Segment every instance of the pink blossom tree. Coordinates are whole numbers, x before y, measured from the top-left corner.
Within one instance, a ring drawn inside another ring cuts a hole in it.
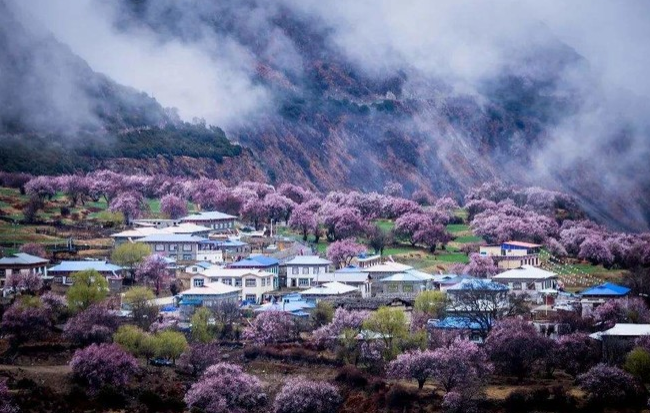
[[[238,188],[245,189],[251,191],[256,194],[259,199],[263,199],[269,194],[275,192],[275,188],[271,185],[259,182],[247,181],[239,183]]]
[[[415,379],[418,383],[418,388],[422,389],[426,381],[433,377],[436,366],[436,361],[433,351],[427,350],[416,350],[411,352],[401,354],[394,360],[389,363],[387,371],[387,377],[395,379]]]
[[[159,255],[153,254],[146,258],[143,262],[138,265],[135,272],[136,279],[146,285],[149,284],[154,286],[156,295],[159,295],[162,287],[170,278],[170,274],[167,268],[167,263],[163,257]]]
[[[402,198],[386,197],[384,200],[382,208],[382,218],[394,219],[406,214],[411,213],[421,212],[422,208],[416,202]]]
[[[318,345],[331,345],[337,342],[344,330],[352,330],[360,333],[364,321],[369,317],[370,313],[368,311],[348,310],[338,307],[335,312],[332,321],[316,330],[312,333],[312,337]]]
[[[341,404],[342,400],[337,388],[329,383],[312,381],[302,377],[296,377],[288,380],[281,389],[276,398],[273,405],[273,409],[275,413],[325,413],[336,412]]]
[[[288,222],[289,219],[293,210],[297,204],[290,199],[277,193],[270,193],[263,199],[263,208],[266,213],[266,217],[270,223],[271,219],[276,222],[283,221]]]
[[[614,257],[610,251],[606,243],[602,238],[594,236],[588,236],[580,245],[580,250],[578,256],[578,258],[586,260],[595,265],[601,264],[606,267],[610,267],[614,260]]]
[[[433,373],[433,377],[442,387],[445,391],[449,392],[454,391],[462,393],[471,393],[476,391],[484,382],[486,378],[493,371],[492,366],[489,362],[485,351],[470,341],[461,339],[456,339],[448,346],[441,347],[433,351],[434,364]]]
[[[590,368],[597,364],[601,355],[599,347],[596,342],[584,333],[571,333],[573,334],[563,335],[557,340],[558,346],[556,353],[556,360],[558,365],[567,373],[576,378],[578,374],[586,372]]]
[[[266,311],[257,315],[255,318],[244,331],[243,336],[245,339],[253,341],[256,345],[264,345],[272,343],[285,342],[297,339],[298,331],[296,322],[291,314],[281,311]]]
[[[256,198],[251,198],[244,203],[241,209],[241,214],[242,218],[254,224],[256,230],[259,228],[259,224],[264,220],[267,215],[267,212],[264,203],[260,200]]]
[[[72,207],[76,206],[79,201],[83,204],[85,204],[85,197],[89,196],[91,191],[91,185],[92,181],[84,176],[80,175],[66,175],[58,177],[57,179],[60,190],[66,194]]]
[[[435,209],[442,211],[451,211],[455,210],[459,208],[459,207],[458,203],[452,198],[447,196],[441,198],[436,201],[435,205]]]
[[[20,248],[20,252],[24,253],[43,258],[47,258],[47,254],[43,244],[37,243],[24,243]]]
[[[579,376],[577,380],[581,388],[594,400],[609,405],[620,405],[636,397],[640,394],[639,388],[633,376],[630,374],[614,366],[610,366],[602,363],[593,367],[587,372]]]
[[[446,230],[446,229],[442,224],[429,222],[419,228],[413,235],[413,239],[417,244],[421,244],[427,246],[430,252],[433,253],[439,243],[444,246],[452,239],[450,234]]]
[[[650,311],[645,303],[641,298],[635,297],[622,300],[610,300],[600,305],[594,310],[593,317],[596,324],[602,329],[607,329],[612,327],[617,323],[632,323],[637,324],[650,322]]]
[[[206,370],[210,366],[218,363],[221,355],[218,347],[215,342],[211,343],[194,343],[179,357],[179,367],[189,370],[194,377]]]
[[[49,308],[42,303],[37,297],[27,297],[18,300],[13,304],[4,312],[0,326],[3,333],[10,335],[12,343],[20,343],[32,340],[37,340],[47,336],[52,327],[52,322],[49,312]]]
[[[64,327],[63,334],[64,338],[72,342],[79,344],[84,344],[110,341],[111,337],[119,327],[119,321],[116,315],[110,313],[105,304],[94,304],[87,308],[68,320]]]
[[[126,385],[130,379],[139,369],[136,359],[125,351],[117,344],[92,344],[88,347],[77,350],[74,354],[70,364],[74,377],[88,386],[92,392],[96,392],[106,385],[117,387],[122,387]]]
[[[11,289],[15,292],[25,293],[31,295],[37,294],[43,287],[43,281],[40,275],[32,272],[26,273],[19,272],[21,273],[12,273],[6,277],[5,287]]]
[[[288,198],[297,204],[301,204],[307,201],[313,197],[313,193],[299,186],[292,184],[288,183],[284,183],[279,186],[277,192],[281,195]]]
[[[161,212],[171,219],[177,219],[187,215],[187,204],[185,200],[175,195],[171,194],[167,194],[161,198],[160,206]]]
[[[463,274],[467,274],[476,277],[483,278],[487,278],[496,275],[499,271],[492,258],[488,256],[483,256],[477,253],[475,253],[470,255],[470,261],[468,265],[464,268]]]
[[[532,324],[524,320],[516,318],[507,318],[497,323],[488,336],[486,343],[486,348],[491,360],[502,374],[512,374],[520,381],[531,372],[536,363],[545,358],[550,347],[548,343],[549,339],[539,334]]]
[[[146,205],[144,199],[140,193],[130,191],[121,193],[111,200],[109,207],[110,212],[121,212],[125,218],[125,222],[128,224],[133,219],[139,218],[146,209]]]
[[[383,204],[385,201],[385,197],[375,192],[365,194],[353,190],[352,192],[348,193],[344,200],[344,205],[357,209],[366,220],[370,220],[375,219],[381,216]]]
[[[262,383],[255,377],[244,372],[239,366],[227,363],[218,363],[208,368],[199,381],[192,385],[185,396],[185,401],[191,409],[201,409],[207,413],[243,413],[261,408],[267,403],[267,396],[263,390]]]
[[[357,209],[349,207],[339,207],[330,205],[322,207],[321,214],[323,215],[327,238],[330,242],[346,238],[356,237],[365,234],[368,228],[368,224]]]
[[[568,255],[566,250],[560,242],[554,238],[548,238],[545,243],[546,248],[549,253],[554,256],[558,258],[563,258]]]
[[[303,241],[306,241],[309,234],[317,231],[318,224],[316,214],[303,204],[296,207],[292,213],[288,223],[289,227],[301,233],[303,237]]]
[[[327,258],[333,262],[336,268],[341,268],[347,266],[353,258],[366,251],[365,246],[359,244],[353,239],[349,238],[344,240],[336,241],[329,245],[326,251]]]
[[[426,191],[422,190],[417,190],[412,193],[411,200],[412,200],[422,206],[428,206],[433,204],[434,200],[432,196]]]
[[[47,176],[40,176],[33,178],[25,184],[25,190],[28,195],[36,196],[42,199],[46,198],[51,199],[56,193],[56,178]]]
[[[430,217],[423,213],[407,213],[398,218],[395,222],[394,230],[397,237],[407,241],[414,247],[418,241],[415,238],[415,233],[423,227],[431,223]]]

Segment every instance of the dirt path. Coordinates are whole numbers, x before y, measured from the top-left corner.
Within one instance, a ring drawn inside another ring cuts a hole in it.
[[[6,372],[13,376],[16,380],[26,379],[31,380],[40,386],[50,387],[54,391],[58,393],[65,393],[69,391],[69,386],[71,370],[69,365],[52,365],[48,366],[30,365],[8,365],[0,364],[0,372]]]

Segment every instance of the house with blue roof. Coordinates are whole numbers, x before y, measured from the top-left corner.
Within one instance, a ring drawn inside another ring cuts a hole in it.
[[[591,313],[598,306],[610,300],[624,298],[630,295],[631,289],[627,287],[608,282],[583,290],[579,295],[581,296],[582,311],[583,316]]]
[[[459,316],[448,316],[443,319],[430,319],[427,323],[427,328],[431,334],[435,334],[436,331],[457,333],[461,337],[466,338],[476,343],[480,344],[484,342],[483,335],[481,334],[482,328],[481,324],[469,317]]]

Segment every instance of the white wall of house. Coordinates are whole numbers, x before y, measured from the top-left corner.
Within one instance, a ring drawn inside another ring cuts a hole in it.
[[[240,299],[245,300],[254,300],[259,303],[262,299],[263,295],[274,290],[273,281],[275,275],[270,274],[261,276],[252,274],[243,275],[242,277],[228,276],[208,277],[198,274],[191,278],[191,288],[200,287],[210,282],[215,282],[220,281],[225,284],[241,288]]]
[[[287,286],[290,288],[310,288],[313,282],[318,281],[318,275],[326,273],[329,269],[329,265],[287,265]]]

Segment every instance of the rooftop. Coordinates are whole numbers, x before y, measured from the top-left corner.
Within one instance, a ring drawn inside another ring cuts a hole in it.
[[[348,285],[336,281],[332,281],[306,290],[301,292],[301,294],[306,296],[315,295],[323,296],[340,295],[353,293],[360,291],[355,287]]]
[[[218,220],[235,219],[238,217],[216,211],[206,211],[198,213],[189,215],[185,217],[181,218],[181,221],[209,221]]]
[[[155,234],[151,235],[138,239],[137,242],[153,243],[154,242],[164,242],[197,243],[206,240],[205,238],[186,234]]]
[[[446,289],[448,291],[507,291],[510,289],[508,287],[502,284],[485,279],[473,278],[466,278],[458,283]]]
[[[290,260],[285,263],[288,265],[330,265],[333,263],[328,260],[315,255],[299,255]]]
[[[45,264],[49,262],[49,260],[36,256],[24,253],[16,253],[6,257],[0,258],[0,265],[24,265]]]
[[[425,282],[431,279],[430,277],[424,277],[418,274],[412,273],[402,272],[404,273],[397,273],[381,279],[377,282]]]
[[[631,291],[630,288],[607,282],[607,283],[592,287],[581,292],[580,295],[585,296],[625,296]]]
[[[379,273],[402,272],[413,269],[413,267],[408,265],[403,264],[394,262],[385,262],[385,263],[378,265],[371,266],[364,269],[364,271],[371,273]]]
[[[214,266],[209,268],[199,275],[210,278],[215,277],[233,277],[238,278],[243,277],[249,275],[260,277],[272,276],[273,274],[269,272],[257,269],[226,268],[216,267],[218,266]]]
[[[89,260],[87,261],[62,261],[60,264],[48,269],[48,272],[78,272],[88,270],[95,270],[99,272],[117,272],[122,270],[122,267],[102,261],[96,260],[95,261]]]
[[[637,337],[645,335],[650,335],[650,324],[632,324],[616,323],[615,326],[605,331],[595,333],[590,335],[591,338],[599,339],[604,336],[634,337]]]
[[[556,278],[557,274],[552,272],[541,269],[533,266],[528,265],[524,265],[520,267],[508,270],[502,273],[495,275],[492,279],[530,279],[528,280],[541,279]]]
[[[171,226],[163,228],[159,230],[160,233],[171,234],[191,234],[195,233],[208,232],[212,230],[207,227],[190,223],[182,223],[180,224]]]
[[[237,262],[232,263],[229,267],[233,268],[244,267],[267,267],[272,266],[279,265],[279,261],[275,258],[263,256],[252,256],[245,259],[243,259]]]
[[[340,272],[330,273],[318,274],[316,278],[313,282],[329,282],[336,281],[346,283],[346,282],[355,283],[362,283],[368,281],[369,274],[365,272]]]
[[[128,230],[117,233],[111,235],[111,237],[116,238],[140,238],[161,233],[161,230],[154,227],[140,227]]]

